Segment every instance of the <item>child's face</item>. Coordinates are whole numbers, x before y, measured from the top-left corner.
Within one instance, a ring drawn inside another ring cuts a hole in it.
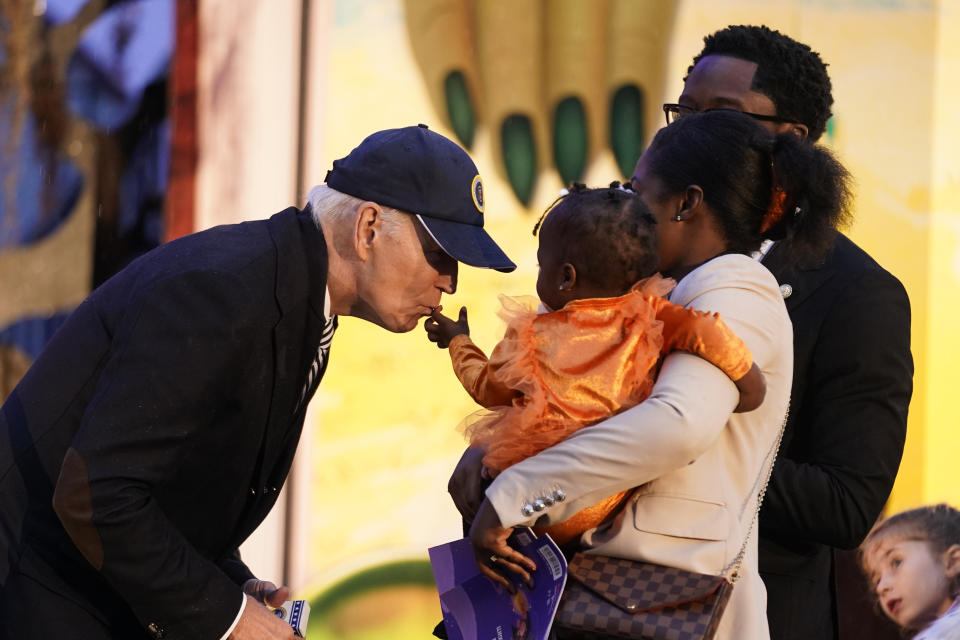
[[[936,554],[927,541],[907,538],[902,536],[891,535],[879,538],[869,549],[866,556],[866,563],[871,581],[884,613],[901,627],[912,629],[921,628],[941,615],[948,609],[952,601],[950,594],[947,559],[946,554]]]

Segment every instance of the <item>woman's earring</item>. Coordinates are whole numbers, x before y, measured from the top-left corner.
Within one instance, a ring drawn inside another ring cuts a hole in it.
[[[674,219],[677,222],[681,222],[682,220],[681,216],[678,214],[677,214]]]

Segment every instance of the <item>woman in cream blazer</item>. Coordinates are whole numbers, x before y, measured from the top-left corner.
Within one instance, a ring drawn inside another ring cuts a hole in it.
[[[726,109],[689,115],[660,131],[637,165],[631,186],[658,219],[660,271],[679,281],[669,299],[677,304],[715,312],[746,342],[768,385],[762,407],[749,413],[732,413],[739,400],[735,385],[721,371],[696,356],[677,351],[666,358],[650,397],[638,406],[575,434],[565,441],[501,472],[486,491],[470,531],[481,570],[493,577],[493,565],[521,571],[524,560],[504,542],[512,526],[556,523],[612,494],[637,486],[626,507],[611,522],[584,534],[580,544],[589,553],[644,560],[704,573],[730,575],[745,540],[746,554],[716,638],[747,640],[768,638],[764,588],[757,571],[756,524],[758,498],[771,465],[789,401],[792,369],[792,329],[776,280],[752,255],[765,239],[783,240],[814,249],[829,219],[807,220],[804,210],[839,216],[846,204],[846,171],[826,152],[789,133],[775,137],[749,116]],[[450,482],[455,494],[459,475],[477,473],[463,462]]]

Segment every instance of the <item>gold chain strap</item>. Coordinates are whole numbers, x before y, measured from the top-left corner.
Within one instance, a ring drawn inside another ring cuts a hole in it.
[[[732,564],[733,570],[728,579],[732,586],[739,578],[739,572],[746,550],[751,533],[758,520],[759,512],[765,496],[766,491],[779,450],[789,415],[789,399],[785,415],[776,440],[771,450],[773,455],[770,458],[770,462],[763,485],[760,489],[758,494],[756,511],[754,511],[751,523],[743,543],[737,555]]]

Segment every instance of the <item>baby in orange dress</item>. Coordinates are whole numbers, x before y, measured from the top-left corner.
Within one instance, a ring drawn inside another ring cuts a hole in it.
[[[507,327],[504,339],[496,345],[489,359],[470,339],[465,307],[456,322],[436,310],[424,325],[430,340],[449,350],[454,371],[468,393],[488,411],[473,417],[466,430],[472,446],[484,448],[484,471],[492,477],[506,468],[549,447],[576,432],[637,404],[649,396],[663,356],[676,349],[703,357],[726,373],[740,390],[739,412],[757,409],[765,394],[765,381],[745,344],[716,315],[673,305],[664,298],[676,283],[654,273],[658,262],[656,220],[637,195],[614,184],[610,188],[588,189],[578,184],[551,206],[533,229],[539,232],[537,301],[501,297]],[[536,529],[563,543],[598,525],[625,500],[630,491],[612,496],[558,524]]]

